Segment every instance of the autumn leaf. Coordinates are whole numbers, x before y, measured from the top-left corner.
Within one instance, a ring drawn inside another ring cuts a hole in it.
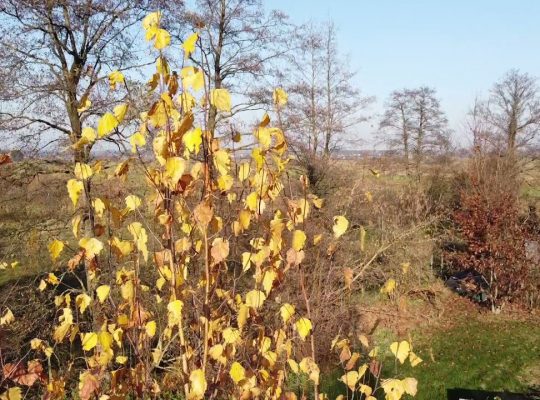
[[[86,258],[90,259],[100,254],[100,253],[103,249],[103,244],[98,239],[94,238],[81,238],[79,241],[79,246],[85,250]]]
[[[251,290],[251,291],[247,293],[245,297],[246,299],[245,303],[250,307],[251,307],[255,309],[259,309],[263,304],[266,299],[266,294],[263,292],[259,290]]]
[[[207,384],[206,380],[205,375],[202,369],[197,369],[192,371],[189,378],[191,385],[191,389],[190,394],[196,399],[203,399],[207,388]]]
[[[96,288],[96,293],[100,303],[102,303],[108,298],[110,291],[110,286],[106,285],[102,285]]]
[[[154,337],[156,332],[156,322],[154,321],[150,321],[146,323],[145,327],[145,331],[148,337]]]
[[[0,326],[8,325],[16,320],[11,310],[8,308],[4,314],[4,315],[0,317]]]
[[[192,34],[183,42],[182,47],[184,50],[185,57],[186,59],[190,57],[191,55],[195,50],[196,43],[199,37],[198,33],[196,32]]]
[[[297,331],[299,335],[302,339],[303,341],[309,335],[312,329],[312,324],[310,320],[306,318],[299,318],[295,325]]]
[[[173,326],[178,324],[181,320],[182,316],[183,302],[180,300],[174,300],[169,303],[167,307],[168,312],[168,322],[169,326]]]
[[[301,230],[295,230],[293,233],[292,243],[292,247],[295,251],[299,251],[303,249],[306,241],[306,234]]]
[[[238,362],[233,362],[230,369],[229,373],[231,378],[234,382],[236,384],[237,384],[244,379],[245,379],[245,370],[242,365]]]
[[[77,179],[81,180],[85,180],[90,178],[93,175],[93,171],[90,165],[83,163],[77,162],[74,169],[74,173]]]
[[[287,323],[290,319],[295,313],[295,306],[287,303],[286,303],[281,306],[280,310],[280,314],[282,319],[284,323]]]
[[[64,243],[61,241],[56,239],[48,245],[49,253],[51,258],[53,262],[57,259],[63,250],[64,248]]]
[[[212,242],[211,253],[214,264],[218,264],[226,259],[229,254],[229,244],[228,240],[221,238],[217,238]]]
[[[381,293],[385,294],[389,294],[393,293],[395,289],[397,284],[395,280],[396,279],[391,278],[389,279],[388,279],[380,290]]]
[[[98,127],[97,129],[99,138],[105,137],[115,130],[118,127],[119,123],[118,119],[112,113],[106,112],[100,119],[98,123]]]
[[[125,80],[124,76],[120,71],[116,70],[110,73],[108,78],[109,80],[109,84],[112,90],[115,90],[117,85],[125,82]]]
[[[211,93],[211,104],[216,107],[217,111],[227,112],[231,112],[231,99],[230,94],[227,89],[213,89]]]
[[[98,335],[94,332],[88,332],[90,333],[85,333],[81,334],[81,339],[83,350],[88,351],[92,350],[98,343]]]
[[[273,98],[274,104],[278,106],[278,107],[282,107],[286,105],[288,100],[288,95],[283,88],[276,88],[273,93]]]
[[[349,221],[343,216],[337,216],[335,217],[334,218],[334,223],[333,228],[334,236],[337,238],[341,237],[347,230],[349,225]]]
[[[402,364],[403,364],[409,355],[410,351],[410,346],[408,342],[406,341],[402,341],[400,342],[393,342],[390,346],[391,351],[394,355],[400,362]]]

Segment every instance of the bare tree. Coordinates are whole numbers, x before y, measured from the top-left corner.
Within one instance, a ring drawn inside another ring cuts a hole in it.
[[[192,9],[185,10],[179,9],[170,1],[168,7],[170,16],[168,24],[172,35],[182,40],[193,31],[199,32],[201,39],[196,52],[190,58],[210,77],[211,89],[228,88],[237,98],[230,115],[218,115],[216,108],[211,105],[209,117],[209,130],[214,131],[221,119],[230,117],[246,111],[263,108],[271,94],[266,84],[273,69],[273,63],[289,50],[285,40],[289,35],[287,17],[282,11],[274,10],[266,13],[261,0],[196,0]]]
[[[385,139],[391,148],[400,148],[403,154],[403,160],[407,173],[409,173],[411,147],[411,136],[413,129],[412,121],[411,98],[410,90],[405,89],[392,92],[386,104],[385,111],[379,125],[387,137]]]
[[[522,73],[518,70],[510,70],[491,89],[489,100],[484,106],[483,114],[493,134],[506,142],[506,150],[509,155],[513,155],[518,149],[531,144],[538,135],[538,131],[540,127],[540,94],[537,79],[526,73]]]
[[[322,25],[310,23],[298,31],[296,51],[290,58],[291,68],[281,77],[288,91],[291,105],[285,113],[285,124],[296,145],[312,157],[323,156],[328,158],[342,140],[346,140],[345,135],[368,118],[361,112],[373,101],[372,97],[363,96],[358,88],[353,84],[354,72],[350,70],[347,60],[339,55],[335,24],[331,21]]]
[[[18,132],[20,137],[39,140],[41,134],[45,134],[48,140],[53,141],[63,136],[73,145],[81,138],[82,128],[86,121],[101,112],[111,101],[111,97],[101,91],[92,98],[92,106],[85,110],[82,106],[96,87],[104,83],[103,78],[113,69],[127,70],[138,62],[138,54],[134,53],[135,38],[130,28],[142,19],[147,10],[158,2],[149,0],[0,0],[0,18],[2,22],[0,33],[3,39],[0,44],[0,73],[7,84],[2,85],[0,95],[3,105],[0,111],[0,127],[3,131]],[[90,146],[75,151],[74,157],[75,161],[88,161]]]
[[[390,136],[388,143],[392,146],[402,148],[407,171],[409,171],[409,160],[413,161],[417,173],[427,154],[447,150],[450,143],[450,132],[448,128],[448,122],[437,98],[435,89],[427,87],[422,87],[415,89],[405,89],[393,92],[388,100],[384,114],[380,124],[381,130]]]

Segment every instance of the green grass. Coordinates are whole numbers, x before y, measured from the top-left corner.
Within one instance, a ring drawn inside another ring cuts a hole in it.
[[[419,392],[416,399],[445,399],[447,388],[462,388],[495,391],[526,392],[534,385],[540,385],[540,376],[533,377],[534,369],[540,367],[540,333],[537,322],[497,321],[466,321],[447,331],[441,331],[420,340],[416,345],[416,349],[425,362],[414,369],[402,371],[406,374],[414,374],[419,383]],[[434,361],[430,359],[432,352]]]
[[[530,392],[532,388],[540,389],[540,332],[537,321],[529,322],[507,321],[490,317],[477,320],[466,320],[451,328],[443,330],[438,330],[415,339],[413,334],[415,352],[425,361],[414,369],[406,365],[398,367],[398,377],[412,376],[418,380],[418,393],[415,398],[419,400],[429,400],[446,399],[446,389],[455,388],[477,389],[491,391]],[[343,391],[343,385],[336,381],[341,374],[337,373],[329,378],[323,388],[334,396]],[[396,376],[393,360],[388,359],[383,375],[387,377]],[[381,346],[387,344],[386,335],[383,335]]]

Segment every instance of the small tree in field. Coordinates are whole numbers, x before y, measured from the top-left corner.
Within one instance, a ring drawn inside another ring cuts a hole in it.
[[[281,128],[272,125],[267,113],[253,130],[256,143],[249,158],[240,159],[214,135],[208,124],[211,107],[224,114],[230,113],[232,100],[227,88],[208,89],[208,78],[200,68],[189,65],[175,73],[162,52],[171,42],[171,35],[161,27],[161,12],[153,12],[142,21],[148,39],[159,52],[149,88],[153,104],[141,117],[139,128],[129,137],[135,156],[146,146],[152,147],[153,161],[126,159],[107,176],[101,163],[77,163],[67,191],[76,208],[82,195],[92,204],[99,228],[92,237],[80,237],[79,219],[74,219],[72,229],[75,241],[52,240],[49,247],[52,260],[59,263],[69,247],[75,251],[65,261],[68,270],[60,268],[41,282],[40,289],[55,287],[56,322],[52,338],[35,338],[31,343],[33,361],[6,364],[4,373],[11,386],[1,395],[11,400],[21,398],[21,387],[41,383],[44,399],[62,399],[76,391],[80,399],[158,398],[169,392],[193,400],[213,398],[270,399],[295,398],[296,394],[287,392],[285,383],[290,373],[306,374],[312,383],[314,399],[319,397],[319,370],[315,356],[309,298],[301,305],[281,296],[292,270],[302,269],[302,262],[314,239],[304,232],[312,208],[321,206],[320,199],[310,194],[307,180],[302,176],[299,194],[286,190],[282,180],[288,164],[287,145]],[[416,392],[416,382],[413,378],[384,380],[381,384],[367,380],[367,363],[360,363],[360,354],[349,356],[343,381],[350,390],[373,400],[372,393],[379,388],[394,399]],[[131,193],[123,199],[90,196],[83,183],[96,178],[112,179],[118,184],[129,175],[145,179],[146,187],[144,198]],[[89,264],[89,281],[68,287],[65,282],[82,262]],[[112,133],[119,121],[106,112],[97,124],[100,139]],[[415,364],[408,342],[395,343],[390,348],[402,364],[407,358]],[[348,221],[340,215],[334,219],[333,234],[335,241],[347,231]],[[200,36],[195,31],[182,45],[187,59],[193,52]],[[274,95],[277,114],[287,104],[281,90]],[[302,342],[310,340],[308,350],[302,352]],[[348,341],[341,341],[338,348],[349,348]],[[70,345],[68,356],[60,353]],[[42,360],[48,364],[45,373]]]

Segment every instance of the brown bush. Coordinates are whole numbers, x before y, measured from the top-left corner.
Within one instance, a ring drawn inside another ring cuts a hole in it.
[[[507,302],[519,300],[527,281],[530,269],[525,250],[527,235],[526,230],[520,219],[518,197],[520,183],[517,172],[517,165],[515,161],[507,158],[484,156],[477,154],[470,164],[468,171],[463,180],[459,198],[460,200],[452,215],[456,235],[461,243],[455,250],[447,253],[453,270],[462,271],[473,270],[483,275],[487,288],[489,300],[493,310],[500,310]]]

